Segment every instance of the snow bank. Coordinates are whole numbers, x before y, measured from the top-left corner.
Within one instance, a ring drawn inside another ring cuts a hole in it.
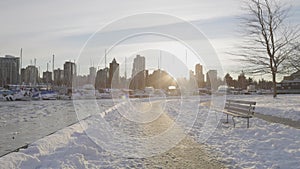
[[[27,149],[22,149],[18,152],[15,152],[7,155],[1,158],[0,159],[0,163],[2,167],[7,168],[38,168],[41,162],[42,162],[40,158],[38,157],[46,156],[50,154],[63,147],[65,147],[76,138],[74,136],[74,131],[83,132],[83,129],[79,123],[59,131],[50,136],[48,136],[33,143],[29,145]],[[58,159],[65,158],[57,156],[56,158]]]
[[[105,167],[112,168],[110,167],[123,168],[141,168],[142,162],[141,160],[124,158],[117,156],[106,151],[93,142],[85,132],[88,126],[93,120],[93,116],[105,116],[108,114],[116,114],[116,108],[123,104],[117,104],[117,105],[99,114],[92,116],[81,123],[77,123],[69,127],[63,129],[51,135],[41,139],[29,145],[27,149],[22,149],[18,152],[14,152],[0,158],[0,166],[4,168],[26,168],[30,169],[35,168],[101,168]],[[112,117],[113,115],[107,117]]]

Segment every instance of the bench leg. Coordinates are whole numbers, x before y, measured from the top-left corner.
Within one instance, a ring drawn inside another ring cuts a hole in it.
[[[228,122],[229,124],[229,119],[228,118],[229,118],[227,113],[227,124]]]
[[[234,127],[235,129],[235,124],[234,117],[233,115],[232,119]]]
[[[247,118],[247,128],[249,128],[249,118]]]

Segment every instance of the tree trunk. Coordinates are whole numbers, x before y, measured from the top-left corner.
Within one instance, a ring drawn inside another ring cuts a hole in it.
[[[276,98],[277,97],[277,93],[276,82],[276,73],[274,72],[272,72],[272,76],[273,86],[273,98]]]

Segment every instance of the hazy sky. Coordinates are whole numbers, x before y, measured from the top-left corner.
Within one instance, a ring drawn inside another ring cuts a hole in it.
[[[30,0],[24,1],[9,0],[5,1],[0,1],[0,9],[1,13],[0,18],[1,23],[0,34],[0,55],[10,54],[19,56],[21,47],[23,50],[23,67],[29,64],[35,58],[42,71],[46,70],[47,62],[50,62],[54,53],[56,58],[55,65],[56,68],[61,68],[65,60],[80,60],[80,73],[84,74],[88,73],[88,68],[92,63],[96,66],[103,67],[104,65],[103,57],[105,48],[109,48],[113,40],[118,37],[117,33],[146,28],[139,26],[152,27],[166,30],[176,27],[176,31],[180,31],[182,27],[177,23],[161,23],[158,18],[150,19],[141,19],[137,21],[137,27],[127,27],[126,23],[106,32],[101,32],[102,39],[99,43],[99,50],[84,55],[80,55],[81,50],[90,36],[97,31],[113,22],[125,17],[142,13],[160,13],[173,16],[189,22],[197,27],[209,41],[217,53],[225,72],[231,72],[239,70],[239,63],[233,62],[232,57],[225,53],[232,49],[238,37],[236,32],[238,21],[237,17],[244,13],[240,8],[242,4],[240,0],[224,0],[220,1],[204,0],[167,0],[163,1],[159,0],[144,1],[138,0],[116,1],[118,0],[104,1],[95,0],[85,1],[57,0],[47,1],[36,1]],[[150,43],[156,43],[162,46],[168,42],[161,40],[150,39],[145,38],[125,44],[119,53],[112,53],[108,55],[107,63],[111,61],[114,56],[118,62],[124,62],[124,57],[130,57],[135,53],[131,51],[131,55],[125,51],[133,46],[140,46],[140,50],[145,50],[141,44]],[[293,24],[300,24],[300,0],[283,0],[283,2],[293,5],[290,20]],[[187,69],[194,69],[194,64],[201,61],[193,59],[193,54],[188,51]],[[185,65],[185,50],[178,47],[174,55],[180,55],[182,61]],[[188,37],[191,41],[193,37]],[[212,66],[207,66],[208,70]]]

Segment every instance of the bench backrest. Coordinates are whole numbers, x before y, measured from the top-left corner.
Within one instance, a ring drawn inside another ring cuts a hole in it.
[[[232,112],[245,113],[243,114],[253,115],[254,113],[256,102],[250,101],[234,100],[226,100],[225,107],[226,110]]]

